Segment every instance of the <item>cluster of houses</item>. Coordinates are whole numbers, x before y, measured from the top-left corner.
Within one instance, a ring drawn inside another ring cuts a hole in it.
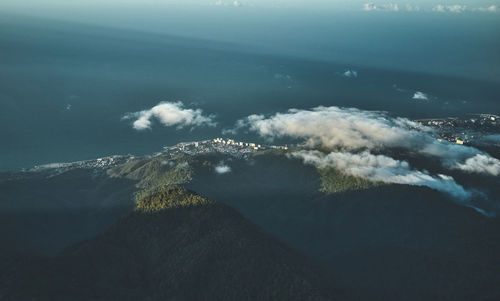
[[[445,139],[441,138],[437,138],[438,142],[442,142],[443,140],[447,140],[449,142],[455,143],[461,145],[463,145],[468,142],[467,141],[461,138],[453,137],[446,137]]]
[[[500,117],[492,114],[473,114],[472,117],[463,119],[459,118],[422,119],[416,121],[424,125],[433,127],[437,129],[440,136],[439,141],[446,141],[460,145],[469,144],[474,140],[489,133],[497,133],[500,129],[500,125],[498,121]]]
[[[197,155],[207,153],[218,153],[227,154],[239,158],[247,156],[255,151],[262,150],[272,149],[289,150],[288,146],[276,146],[262,145],[250,142],[240,142],[232,139],[217,138],[213,139],[200,141],[188,142],[180,143],[174,146],[165,146],[163,151],[154,156],[162,156],[173,157],[180,154]]]
[[[41,165],[37,165],[30,169],[26,169],[25,171],[37,172],[38,171],[52,171],[57,174],[70,170],[79,168],[84,169],[105,169],[111,167],[129,160],[133,159],[134,157],[130,155],[123,156],[117,155],[105,157],[92,160],[78,161],[74,162],[62,163],[52,163]]]
[[[215,143],[219,143],[219,144],[236,146],[253,148],[255,150],[263,149],[268,148],[259,144],[254,143],[242,142],[238,142],[232,139],[228,139],[226,140],[222,138],[216,138],[212,140]],[[286,146],[270,146],[270,148],[277,149],[282,149],[286,150],[289,148]]]
[[[212,140],[214,141],[213,142],[225,145],[230,145],[244,147],[250,147],[254,149],[255,151],[263,147],[254,143],[238,142],[232,139],[229,139],[225,140],[222,138],[216,138]]]

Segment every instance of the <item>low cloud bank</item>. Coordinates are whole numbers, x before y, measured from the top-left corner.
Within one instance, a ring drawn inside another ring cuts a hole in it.
[[[433,9],[433,11],[439,12],[443,12],[460,13],[465,12],[467,9],[468,8],[464,5],[443,5],[439,4],[441,5],[436,5]]]
[[[366,111],[353,108],[341,108],[333,106],[331,107],[317,107],[310,110],[291,109],[285,113],[278,113],[269,117],[262,115],[251,115],[237,122],[235,131],[242,128],[247,128],[265,138],[272,140],[276,138],[293,138],[304,142],[307,147],[321,147],[344,152],[376,151],[381,153],[391,149],[403,149],[412,154],[438,158],[445,168],[462,170],[467,172],[497,175],[497,171],[500,167],[500,161],[486,154],[475,148],[449,143],[445,141],[439,142],[432,134],[432,129],[423,126],[406,118],[392,118],[383,112],[373,111]],[[480,154],[489,160],[483,160],[472,168],[460,167],[464,165],[469,165],[480,162],[476,160],[468,160]]]
[[[466,159],[464,163],[457,163],[451,166],[452,168],[460,170],[471,173],[486,173],[491,175],[496,176],[500,175],[500,164],[498,164],[498,160],[484,154],[478,154],[473,157]]]
[[[421,9],[421,7],[416,5],[407,4],[401,7],[394,3],[379,4],[371,3],[364,3],[362,9],[365,11],[375,11],[408,12],[431,11],[439,13],[447,13],[458,14],[468,12],[496,13],[499,11],[498,6],[493,4],[485,7],[483,6],[469,7],[465,5],[457,4],[451,4],[447,5],[443,4],[439,4],[425,8],[425,7]]]
[[[345,173],[354,176],[359,177],[373,181],[388,183],[403,184],[428,187],[448,194],[457,199],[462,201],[470,198],[470,192],[466,191],[462,186],[456,183],[452,177],[444,175],[440,175],[432,176],[425,172],[411,169],[408,162],[396,160],[390,157],[382,155],[374,155],[367,151],[356,154],[350,153],[331,152],[327,154],[314,150],[292,152],[291,157],[299,158],[307,164],[311,164],[319,168],[331,167],[341,170]]]
[[[477,11],[484,12],[488,12],[495,13],[499,11],[498,7],[496,5],[492,5],[488,7],[480,7],[476,9]]]
[[[133,128],[140,131],[142,130],[151,129],[153,119],[156,119],[165,126],[176,126],[178,129],[186,127],[211,126],[215,126],[214,117],[212,116],[204,116],[201,109],[192,109],[184,108],[183,102],[160,102],[159,104],[147,110],[126,114],[122,119],[136,119],[133,123]]]

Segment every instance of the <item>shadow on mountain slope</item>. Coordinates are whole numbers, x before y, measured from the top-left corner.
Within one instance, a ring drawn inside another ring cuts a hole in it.
[[[8,298],[36,300],[324,300],[339,299],[340,292],[332,286],[332,277],[312,261],[262,231],[231,208],[196,195],[184,189],[172,189],[142,199],[135,210],[96,238],[72,246],[56,257],[32,267],[31,277],[23,276],[22,282],[12,289]]]

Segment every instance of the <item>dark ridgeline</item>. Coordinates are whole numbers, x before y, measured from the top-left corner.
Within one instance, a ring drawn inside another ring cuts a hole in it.
[[[343,299],[340,292],[332,286],[332,277],[315,263],[261,230],[230,207],[209,200],[181,188],[164,191],[142,199],[134,211],[122,219],[101,235],[68,248],[59,255],[50,259],[35,258],[25,262],[19,261],[15,262],[18,266],[9,270],[2,269],[2,279],[11,279],[8,283],[3,282],[0,299],[5,300],[333,300]]]
[[[5,232],[0,243],[0,296],[4,296],[8,285],[15,294],[0,300],[22,300],[32,296],[59,296],[63,299],[73,300],[72,294],[88,300],[107,291],[142,300],[151,291],[161,293],[161,289],[177,283],[179,292],[204,284],[203,288],[194,290],[215,298],[212,288],[221,294],[233,288],[241,292],[288,284],[294,280],[283,272],[282,282],[272,282],[267,278],[278,258],[294,267],[301,262],[311,278],[323,283],[315,264],[297,255],[298,260],[278,254],[287,249],[265,234],[254,236],[261,242],[239,248],[237,242],[255,232],[235,211],[186,193],[183,198],[160,194],[153,198],[140,198],[138,210],[132,211],[138,205],[130,196],[150,195],[173,185],[182,185],[237,210],[246,218],[288,245],[306,254],[336,274],[335,285],[341,287],[352,300],[454,300],[500,300],[500,219],[486,217],[472,209],[453,202],[441,193],[427,188],[404,185],[378,185],[367,188],[336,173],[321,174],[313,168],[272,153],[262,153],[248,160],[237,160],[218,155],[182,157],[175,160],[175,164],[188,163],[192,172],[182,173],[175,165],[161,164],[166,158],[158,157],[137,159],[97,177],[92,177],[93,171],[73,170],[51,177],[36,174],[0,181],[0,198],[3,202],[0,218],[0,232]],[[102,233],[131,210],[132,215],[120,221],[105,234],[67,250],[53,260],[33,255],[20,246],[19,238],[42,254],[58,254],[61,249]],[[232,173],[218,175],[212,170],[222,160],[232,167]],[[231,259],[222,265],[212,266],[215,256]],[[335,193],[319,192],[326,178],[326,188],[334,188]],[[497,196],[496,179],[488,185]],[[347,184],[354,184],[355,189],[341,191]],[[237,273],[253,273],[258,276],[244,277]],[[230,280],[240,284],[222,285]],[[485,181],[476,176],[473,181]]]

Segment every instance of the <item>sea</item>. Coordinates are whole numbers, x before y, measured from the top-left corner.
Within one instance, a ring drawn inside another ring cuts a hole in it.
[[[121,15],[121,19],[107,20],[105,15],[95,15],[93,19],[52,18],[0,12],[0,171],[15,170],[53,162],[67,162],[120,154],[146,155],[159,151],[165,146],[181,142],[207,139],[223,136],[222,131],[233,128],[237,120],[254,113],[269,115],[293,108],[306,109],[318,106],[336,106],[385,111],[390,115],[412,118],[463,117],[477,113],[500,114],[500,18],[496,16],[454,16],[431,14],[385,14],[299,12],[262,14],[224,10],[205,15],[201,12],[170,12],[163,15],[138,20]],[[206,114],[215,116],[217,127],[179,128],[154,123],[150,130],[138,131],[131,126],[132,121],[123,119],[126,114],[151,108],[162,101],[180,101],[188,108],[199,108]],[[241,133],[240,139],[259,140],[250,133]],[[427,94],[427,100],[413,99],[416,92]]]

